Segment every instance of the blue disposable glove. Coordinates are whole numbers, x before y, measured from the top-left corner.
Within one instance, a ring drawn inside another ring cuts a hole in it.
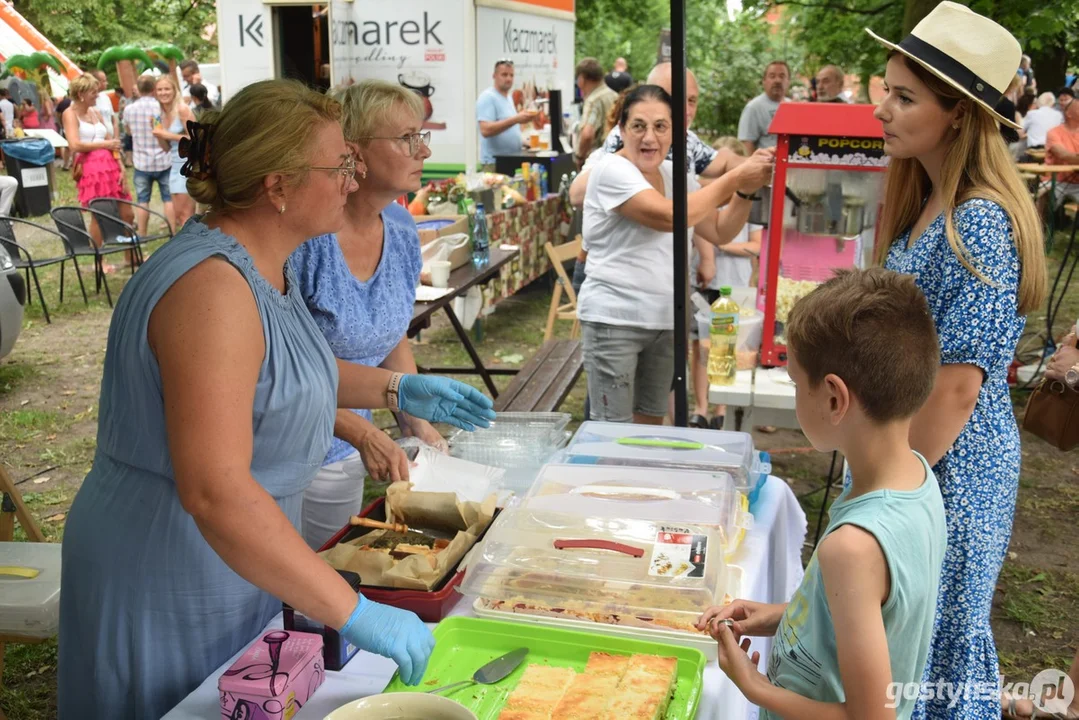
[[[433,635],[415,613],[371,601],[360,594],[357,606],[346,623],[340,630],[342,637],[357,647],[392,659],[397,663],[402,681],[411,686],[418,685],[424,674],[435,643]]]
[[[474,431],[477,426],[485,428],[496,418],[491,400],[471,386],[445,377],[411,374],[401,379],[398,391],[398,405],[402,411],[412,416],[434,422],[446,423],[468,431]]]

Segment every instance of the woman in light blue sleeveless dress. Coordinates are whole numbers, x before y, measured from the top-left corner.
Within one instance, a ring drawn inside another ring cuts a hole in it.
[[[172,165],[169,178],[169,185],[175,216],[176,227],[182,227],[195,212],[195,205],[187,189],[187,178],[180,173],[185,161],[179,154],[179,142],[188,135],[186,128],[187,122],[196,120],[193,111],[182,101],[179,87],[173,75],[161,75],[155,83],[155,94],[161,106],[161,125],[154,129],[153,134],[162,142],[168,143]]]
[[[396,386],[403,411],[436,421],[490,416],[489,402],[462,397],[466,387],[443,378],[391,377],[386,371],[338,363],[305,306],[287,257],[307,237],[338,229],[355,168],[338,125],[339,105],[291,81],[266,81],[241,90],[210,131],[198,128],[190,148],[191,192],[214,209],[206,218],[195,218],[141,267],[120,296],[110,329],[100,400],[98,443],[94,463],[70,510],[63,546],[59,666],[59,720],[159,719],[230,657],[252,641],[285,601],[340,631],[352,644],[395,659],[408,682],[419,682],[434,640],[415,614],[374,603],[357,594],[309,549],[297,531],[303,492],[330,447],[336,407],[381,407]],[[282,104],[290,107],[289,133],[265,123]],[[295,711],[296,705],[267,713],[276,720]]]

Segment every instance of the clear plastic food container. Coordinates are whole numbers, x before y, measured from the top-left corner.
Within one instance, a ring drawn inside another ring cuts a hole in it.
[[[675,519],[679,522],[705,526],[718,526],[726,553],[731,554],[738,546],[743,530],[752,526],[752,516],[743,511],[743,495],[735,488],[732,477],[725,472],[684,471],[637,467],[600,465],[562,465],[552,464],[542,469],[521,505],[534,510],[570,513],[578,516],[611,519],[625,518],[660,522]]]
[[[569,435],[565,430],[572,417],[567,413],[529,413],[509,412],[500,413],[489,428],[478,429],[473,432],[459,431],[451,436],[448,441],[451,455],[458,458],[507,470],[502,486],[517,493],[528,489],[541,466],[548,462],[552,455],[565,445]]]
[[[474,556],[461,587],[461,593],[477,598],[483,609],[532,616],[591,622],[604,626],[678,634],[697,643],[704,635],[695,629],[694,623],[706,607],[726,601],[727,569],[719,527],[712,525],[699,525],[674,520],[642,520],[607,517],[588,517],[547,511],[525,506],[504,512]]]
[[[747,494],[751,493],[770,471],[771,467],[761,462],[749,433],[602,422],[584,422],[561,456],[563,462],[571,464],[620,465],[730,473],[736,488]]]
[[[572,417],[569,413],[547,412],[499,412],[489,428],[479,428],[473,432],[459,431],[450,436],[450,444],[472,440],[515,440],[523,442],[534,442],[554,446],[560,446],[565,444],[564,432]]]
[[[49,638],[58,632],[59,614],[61,547],[59,543],[0,542],[0,607],[0,634],[18,635],[36,638]]]

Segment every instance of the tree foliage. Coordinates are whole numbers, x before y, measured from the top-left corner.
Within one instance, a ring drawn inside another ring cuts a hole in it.
[[[695,71],[700,88],[700,99],[695,128],[709,135],[734,134],[741,111],[747,101],[760,92],[760,79],[763,68],[771,59],[785,59],[797,68],[802,62],[801,44],[772,27],[757,9],[744,12],[729,20],[725,0],[686,0],[687,65]],[[588,56],[596,57],[608,69],[618,56],[626,58],[636,80],[643,80],[656,61],[661,31],[670,27],[670,0],[577,0],[576,54],[578,59]]]
[[[96,67],[101,52],[112,46],[130,44],[145,48],[170,43],[178,47],[186,56],[205,61],[214,61],[217,57],[217,36],[205,37],[216,21],[216,9],[213,0],[32,0],[16,0],[15,8],[79,66],[86,68]]]
[[[804,45],[807,52],[807,73],[812,73],[823,64],[834,63],[865,78],[883,72],[886,52],[862,30],[868,26],[883,37],[898,41],[938,4],[938,0],[748,0],[747,6],[759,10],[765,7],[782,7],[784,30]],[[1031,3],[1027,0],[957,0],[975,11],[996,21],[1013,33],[1027,54],[1035,58],[1035,71],[1041,87],[1052,88],[1062,82],[1069,56],[1074,57],[1079,48],[1079,39],[1074,32],[1079,16],[1079,0],[1055,0],[1051,3]]]
[[[799,42],[772,27],[758,12],[744,11],[728,20],[724,1],[704,0],[687,4],[687,64],[697,76],[701,91],[695,127],[706,135],[736,135],[738,120],[747,101],[762,92],[761,79],[765,65],[774,60],[786,60],[796,74],[804,61],[804,50]]]
[[[638,80],[643,80],[655,62],[658,53],[660,31],[670,25],[669,0],[578,0],[576,4],[576,16],[575,43],[577,59],[595,56],[606,69],[610,69],[616,58],[623,57],[627,60],[631,74]]]

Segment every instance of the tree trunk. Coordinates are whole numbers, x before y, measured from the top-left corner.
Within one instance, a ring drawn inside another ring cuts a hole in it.
[[[938,4],[938,0],[905,0],[904,16],[903,23],[903,31],[904,35],[909,34],[914,27],[920,21]]]
[[[120,85],[129,99],[134,97],[137,75],[133,62],[129,60],[121,60],[116,62],[116,70]]]
[[[1050,45],[1044,46],[1040,51],[1031,51],[1032,64],[1039,94],[1046,91],[1054,92],[1065,85],[1065,75],[1068,64],[1067,38],[1061,34]]]

